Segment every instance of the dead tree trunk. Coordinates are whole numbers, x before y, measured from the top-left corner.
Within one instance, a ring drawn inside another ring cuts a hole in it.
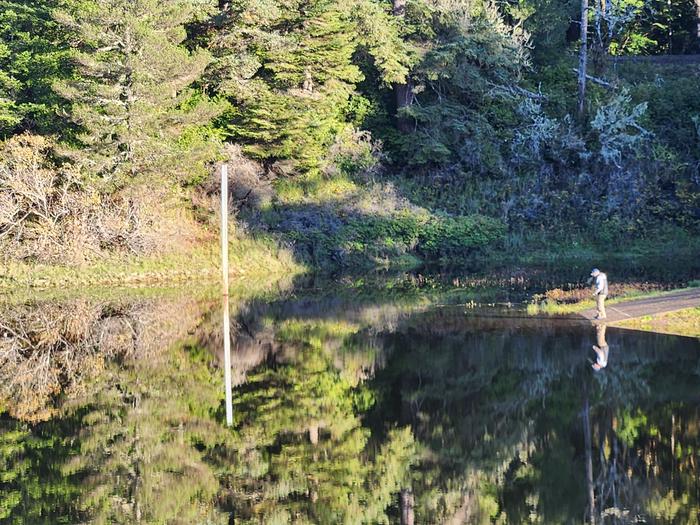
[[[413,90],[410,80],[407,78],[405,83],[400,84],[398,83],[394,84],[394,93],[395,97],[397,114],[396,116],[398,129],[403,132],[410,132],[412,127],[410,120],[401,114],[402,110],[413,103]],[[406,0],[393,0],[393,15],[401,18],[405,16]]]
[[[588,19],[588,0],[581,0],[581,44],[579,56],[578,85],[578,116],[580,121],[583,122],[585,115],[586,79],[587,65],[587,61]]]
[[[317,445],[319,441],[319,426],[317,422],[316,424],[310,425],[308,430],[309,436],[309,442],[313,445]]]
[[[393,15],[398,17],[402,17],[405,15],[406,1],[407,0],[393,0]]]
[[[607,0],[595,0],[595,35],[589,51],[595,75],[599,77],[603,76],[607,63],[608,47],[610,43],[610,37],[607,18]]]
[[[400,493],[401,525],[414,525],[415,521],[414,516],[414,498],[412,490],[408,489],[402,489]]]

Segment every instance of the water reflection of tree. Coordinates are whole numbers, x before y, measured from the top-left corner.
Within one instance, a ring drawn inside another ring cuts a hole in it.
[[[394,403],[376,417],[390,420],[392,412],[403,414],[398,420],[412,423],[418,440],[427,450],[415,473],[413,487],[416,494],[418,523],[491,521],[559,523],[582,520],[587,506],[584,435],[582,429],[583,385],[589,387],[592,469],[597,521],[621,524],[641,516],[653,516],[659,523],[684,523],[697,508],[697,473],[695,468],[697,438],[687,431],[681,439],[677,422],[674,440],[688,442],[684,466],[673,461],[670,444],[662,444],[671,416],[679,407],[669,408],[669,400],[687,399],[696,381],[697,355],[686,346],[669,344],[672,339],[644,337],[650,344],[633,346],[633,352],[624,353],[625,339],[618,337],[614,364],[594,377],[586,358],[592,341],[571,330],[542,326],[534,334],[527,326],[503,325],[500,330],[493,322],[475,321],[470,324],[449,312],[417,317],[385,341],[392,357],[376,381],[377,388]],[[680,369],[682,380],[674,383],[668,379]],[[665,420],[656,414],[663,407],[671,412]],[[694,422],[687,429],[697,425],[697,413],[682,419]],[[669,517],[670,508],[677,516]]]
[[[490,335],[476,331],[464,334],[464,319],[453,318],[447,311],[442,319],[437,314],[416,319],[398,335],[388,337],[387,342],[392,359],[377,381],[379,387],[399,403],[393,409],[402,414],[401,422],[412,422],[418,439],[425,447],[425,455],[413,481],[417,502],[416,521],[420,523],[439,523],[455,520],[462,522],[488,521],[498,513],[496,484],[507,475],[516,475],[518,458],[527,459],[533,452],[530,436],[534,431],[526,410],[531,403],[544,401],[549,383],[558,377],[550,357],[541,353],[542,347],[527,340],[510,339],[492,330]],[[392,418],[391,413],[383,413],[379,418]]]
[[[446,309],[419,314],[414,307],[364,305],[352,310],[345,301],[297,302],[257,308],[253,302],[237,309],[235,427],[230,431],[221,425],[222,396],[221,372],[211,366],[216,357],[202,347],[220,348],[219,313],[185,299],[162,301],[94,301],[20,307],[1,321],[33,344],[21,347],[21,337],[10,338],[13,368],[0,368],[4,380],[15,380],[7,370],[31,375],[25,390],[4,390],[0,406],[34,423],[27,424],[5,417],[0,424],[0,465],[7,474],[0,481],[0,516],[25,517],[25,523],[57,521],[119,523],[191,523],[224,521],[215,508],[232,513],[236,523],[394,522],[410,523],[412,502],[415,523],[541,522],[560,523],[583,520],[586,503],[584,463],[587,449],[591,458],[596,517],[606,523],[623,523],[643,514],[660,523],[692,523],[697,517],[699,415],[696,407],[697,355],[647,335],[634,352],[624,352],[625,337],[614,337],[614,361],[601,373],[594,375],[586,359],[593,337],[566,328],[466,319],[462,312]],[[33,357],[47,358],[59,370],[55,390],[32,390]],[[582,431],[583,385],[588,388],[591,446],[586,448]],[[41,334],[45,326],[55,327],[51,337]],[[71,369],[56,355],[70,356]]]
[[[5,331],[2,378],[16,389],[3,388],[3,404],[11,415],[26,422],[4,417],[0,439],[0,460],[7,475],[0,478],[0,515],[14,523],[90,522],[95,523],[195,523],[217,518],[212,507],[219,484],[202,451],[224,435],[212,417],[222,392],[217,377],[211,375],[206,356],[195,348],[183,349],[181,340],[200,322],[204,305],[187,298],[177,297],[166,300],[106,301],[72,301],[12,306],[2,314]],[[37,369],[35,362],[48,363]],[[48,384],[50,388],[36,388]]]
[[[226,440],[224,431],[211,416],[218,406],[221,396],[221,387],[217,377],[211,375],[205,362],[198,358],[196,348],[186,349],[175,347],[149,359],[133,359],[118,366],[108,366],[103,375],[86,391],[87,399],[72,399],[64,408],[69,414],[74,410],[83,412],[76,437],[81,450],[64,465],[64,471],[78,473],[82,479],[80,504],[95,523],[183,523],[223,522],[223,518],[218,519],[213,504],[219,485],[212,466],[205,461],[204,449]]]
[[[12,306],[1,316],[9,336],[4,341],[5,381],[14,381],[21,389],[4,388],[2,404],[11,414],[32,424],[8,420],[8,429],[3,431],[3,465],[8,472],[21,471],[24,475],[0,480],[0,492],[7,503],[1,512],[23,522],[36,513],[54,521],[109,523],[183,523],[218,522],[223,516],[213,509],[216,501],[239,517],[268,521],[285,516],[298,521],[304,517],[320,522],[386,522],[386,512],[396,501],[403,476],[415,455],[410,430],[393,428],[378,438],[362,425],[360,416],[373,401],[372,393],[360,384],[375,367],[378,348],[360,333],[368,325],[315,319],[309,323],[289,321],[271,327],[264,317],[255,316],[268,342],[262,356],[251,356],[240,379],[237,409],[238,431],[231,433],[221,427],[218,414],[223,393],[209,353],[201,353],[201,343],[216,343],[219,315],[195,300],[75,300]],[[55,476],[66,486],[46,497],[32,489]],[[43,428],[49,441],[40,460],[26,464]],[[37,369],[35,361],[49,362],[49,367]],[[51,384],[51,389],[36,389],[36,385]],[[63,450],[58,443],[71,443]]]
[[[653,398],[638,403],[622,403],[612,397],[606,402],[601,399],[592,410],[592,425],[595,438],[593,448],[597,474],[594,485],[597,505],[596,521],[602,523],[637,523],[640,517],[649,516],[657,523],[697,523],[699,506],[698,493],[698,449],[700,438],[698,434],[699,413],[694,401],[696,397],[695,388],[684,390],[679,383],[671,397],[668,390],[664,396],[676,398],[674,402],[660,403]],[[653,376],[649,380],[650,390],[656,390],[660,385]]]
[[[373,402],[371,393],[360,384],[362,364],[354,359],[342,359],[341,354],[358,352],[362,347],[353,336],[360,328],[344,322],[288,320],[278,327],[275,338],[281,346],[273,363],[249,370],[246,383],[238,388],[234,396],[235,426],[241,444],[227,457],[216,460],[233,468],[226,478],[228,504],[243,523],[372,523],[385,522],[387,508],[391,506],[414,457],[413,439],[409,429],[391,429],[382,443],[373,440],[369,430],[363,426],[359,415]],[[346,362],[350,368],[337,368],[338,361]]]
[[[73,428],[76,423],[75,419],[59,420],[42,424],[37,428],[32,428],[28,424],[0,416],[0,522],[14,524],[55,525],[57,515],[73,515],[76,522],[82,521],[83,515],[71,506],[80,495],[80,480],[66,475],[62,472],[62,467],[66,459],[78,452],[78,445],[71,439]]]

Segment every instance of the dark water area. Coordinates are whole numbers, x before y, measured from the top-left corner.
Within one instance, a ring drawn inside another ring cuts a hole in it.
[[[465,289],[447,290],[442,280],[427,280],[417,293],[414,276],[409,281],[346,283],[343,293],[312,284],[268,299],[231,300],[233,425],[226,427],[221,300],[217,296],[179,291],[113,298],[96,297],[8,302],[0,311],[0,524],[102,523],[420,524],[545,523],[696,523],[700,517],[700,343],[698,339],[639,332],[578,322],[527,318],[523,310],[450,305],[441,294],[464,299]],[[515,285],[512,290],[468,287],[474,297],[513,299],[524,292]]]
[[[613,240],[609,243],[608,250],[596,255],[586,255],[586,247],[580,246],[580,255],[552,254],[553,259],[549,261],[522,263],[513,262],[508,256],[502,260],[492,254],[485,259],[477,256],[450,260],[450,264],[428,263],[412,270],[412,274],[427,276],[436,281],[475,280],[503,286],[511,283],[524,285],[533,290],[542,290],[554,288],[566,288],[586,284],[593,266],[608,274],[612,281],[620,283],[632,283],[647,282],[672,286],[686,285],[689,281],[700,279],[700,254],[680,245],[666,253],[662,252],[654,254],[625,249]],[[368,274],[364,268],[354,272],[352,268],[343,268],[341,276],[349,276],[353,279],[366,279]],[[392,274],[392,269],[375,271],[378,278]],[[508,253],[521,255],[516,248]],[[326,276],[319,277],[319,281],[330,279]]]
[[[613,244],[609,254],[601,258],[588,259],[578,258],[564,263],[559,261],[549,264],[527,265],[516,265],[506,262],[500,264],[496,259],[485,262],[464,260],[458,268],[429,265],[413,269],[401,279],[397,280],[395,271],[390,269],[353,273],[352,268],[331,276],[323,274],[300,277],[295,287],[301,289],[334,292],[339,282],[354,285],[361,283],[365,289],[384,289],[387,281],[398,281],[406,288],[432,288],[456,294],[467,291],[486,301],[490,299],[502,302],[526,302],[531,300],[533,295],[554,289],[570,290],[584,288],[590,284],[590,272],[593,267],[598,267],[607,274],[611,283],[618,286],[634,286],[643,290],[680,288],[700,279],[700,254],[682,253],[653,258],[645,257],[642,262],[618,253]]]

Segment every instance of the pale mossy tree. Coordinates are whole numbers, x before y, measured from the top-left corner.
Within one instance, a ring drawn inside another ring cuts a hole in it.
[[[559,223],[575,222],[593,227],[600,222],[623,221],[633,225],[643,219],[648,212],[646,203],[651,201],[663,181],[664,171],[653,157],[654,137],[643,125],[647,109],[646,103],[634,104],[627,90],[622,90],[596,109],[596,113],[583,123],[586,134],[569,114],[560,119],[549,117],[538,102],[526,101],[518,107],[520,123],[511,140],[510,167],[514,175],[510,182],[512,188],[505,208],[510,220],[533,220],[537,217],[554,216]],[[591,212],[589,198],[597,204]],[[561,172],[577,176],[560,177]]]
[[[405,22],[409,28],[415,45],[422,49],[421,59],[414,67],[411,74],[413,96],[416,103],[404,108],[403,114],[412,121],[410,133],[403,133],[399,139],[406,161],[415,168],[453,173],[460,178],[500,172],[502,164],[499,148],[504,139],[499,126],[505,120],[514,100],[529,94],[519,86],[523,68],[529,64],[526,33],[505,23],[502,13],[494,5],[479,1],[461,3],[446,1],[432,3],[419,1],[407,9]]]
[[[56,84],[60,94],[72,103],[70,118],[82,129],[78,135],[79,145],[72,153],[82,167],[116,187],[137,176],[145,176],[147,181],[158,175],[175,182],[196,176],[215,154],[216,141],[207,140],[209,123],[222,109],[193,88],[212,58],[204,49],[189,49],[185,47],[187,24],[207,15],[213,3],[199,0],[89,0],[69,9],[55,11],[54,16],[65,29],[75,33],[73,61],[77,64],[76,78]]]

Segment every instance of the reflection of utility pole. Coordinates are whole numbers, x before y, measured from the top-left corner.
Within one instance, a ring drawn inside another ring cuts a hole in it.
[[[232,426],[232,382],[230,336],[230,323],[229,300],[228,294],[223,296],[223,320],[224,354],[225,389],[226,421],[227,426]]]
[[[221,166],[221,240],[223,303],[223,327],[224,349],[225,387],[226,421],[228,426],[232,426],[232,389],[231,366],[230,331],[229,296],[228,294],[229,284],[228,259],[228,173],[227,164]]]
[[[589,522],[594,525],[595,523],[595,504],[593,478],[592,461],[592,445],[590,421],[590,411],[587,387],[584,396],[583,410],[582,414],[583,420],[584,440],[586,468],[586,483],[588,502]]]
[[[675,430],[676,426],[675,413],[671,413],[671,418],[670,447],[671,467],[670,471],[671,473],[671,482],[673,486],[675,476],[674,476],[676,468],[675,453]]]

